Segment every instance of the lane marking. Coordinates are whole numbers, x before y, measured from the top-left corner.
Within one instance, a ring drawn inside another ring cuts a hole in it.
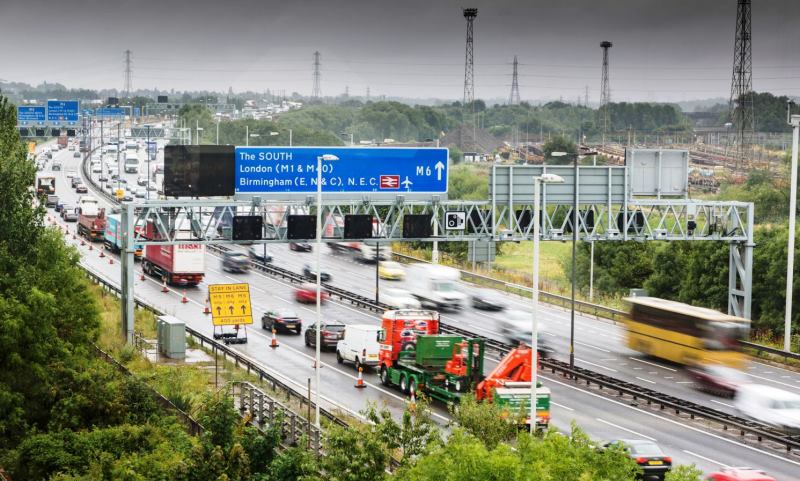
[[[607,421],[600,418],[595,419],[600,422],[616,428],[633,434],[646,439],[656,442],[656,439],[645,435],[638,432]]]
[[[574,409],[558,403],[551,401],[551,405],[552,404],[561,408],[565,409],[569,411],[574,411]],[[529,399],[530,401],[530,398]]]
[[[693,381],[677,381],[676,384],[693,384]]]
[[[663,369],[673,372],[677,372],[677,370],[672,368],[667,367],[659,364],[643,360],[633,357],[629,356],[628,358],[634,361],[635,361],[646,364]]]
[[[794,389],[797,389],[797,386],[796,386],[776,380],[756,375],[749,373],[744,373],[745,375],[766,381],[784,386]]]
[[[725,403],[714,399],[710,399],[710,401],[716,403],[730,408],[734,408],[734,406],[730,404]]]
[[[598,364],[593,363],[582,359],[576,358],[576,361],[582,362],[591,365],[614,372],[619,372],[615,369],[611,368]]]
[[[726,468],[730,468],[730,466],[723,463],[690,451],[686,450],[682,450],[683,452],[692,456],[720,466]]]
[[[579,341],[575,341],[575,344],[579,344],[580,345],[598,350],[602,352],[609,353],[611,353],[611,351],[602,348],[589,344],[583,343]]]
[[[650,380],[640,377],[637,376],[636,379],[653,384],[657,384],[655,383],[657,382]]]

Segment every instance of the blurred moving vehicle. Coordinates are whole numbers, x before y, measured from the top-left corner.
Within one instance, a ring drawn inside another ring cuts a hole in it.
[[[399,263],[394,261],[379,261],[378,274],[381,279],[392,280],[401,280],[405,278],[405,270],[403,266]]]
[[[304,265],[302,271],[304,277],[310,280],[316,281],[317,275],[316,270],[312,269],[310,265]],[[331,280],[331,276],[328,272],[320,271],[320,278],[321,282],[328,282]]]
[[[486,290],[482,290],[471,295],[471,304],[473,308],[488,311],[503,311],[507,306],[500,300],[494,297],[493,293]]]
[[[530,312],[515,310],[509,310],[500,315],[496,316],[495,318],[506,341],[513,345],[522,344],[530,346],[532,338],[532,317]],[[543,336],[543,330],[547,326],[539,319],[538,326],[537,352],[541,358],[549,357],[554,352],[553,349]]]
[[[762,471],[747,467],[727,467],[709,474],[705,479],[707,481],[777,481],[774,477],[768,475]]]
[[[411,292],[421,303],[423,307],[435,309],[441,311],[455,311],[462,308],[467,296],[458,289],[458,283],[460,279],[460,274],[458,270],[450,267],[438,265],[421,263],[416,263],[408,266],[406,273],[407,277],[414,280],[410,287]]]
[[[753,384],[740,385],[735,397],[734,406],[742,415],[773,426],[793,434],[800,433],[800,395],[770,386]]]
[[[78,183],[75,187],[75,192],[78,193],[88,193],[88,189],[86,185],[82,183]]]
[[[227,272],[242,273],[249,271],[250,264],[250,260],[248,256],[240,252],[233,251],[229,252],[223,252],[222,265],[223,270]]]
[[[421,309],[421,303],[407,290],[396,288],[385,288],[379,290],[379,301],[392,307],[398,309]]]
[[[649,440],[624,439],[620,440],[613,440],[605,444],[603,447],[618,446],[625,450],[628,454],[639,466],[642,470],[643,479],[656,479],[663,480],[671,468],[672,461],[671,457],[666,455],[657,444]]]
[[[248,253],[251,259],[253,259],[263,263],[270,263],[273,259],[272,254],[268,251],[265,246],[257,246],[259,247],[251,246],[248,249]]]
[[[304,283],[295,290],[295,301],[303,303],[316,303],[316,284],[310,283]],[[329,298],[329,294],[323,287],[320,293],[320,301],[324,302]]]
[[[714,310],[647,296],[623,298],[630,306],[630,316],[625,321],[627,329],[627,347],[642,353],[685,365],[716,364],[742,369],[746,359],[739,342],[747,337],[751,321],[743,318],[727,315]]]
[[[687,366],[686,371],[694,381],[695,387],[700,390],[720,396],[733,398],[739,387],[743,384],[747,383],[747,378],[743,373],[737,370],[726,366],[716,365],[698,365],[694,366]]]
[[[299,335],[302,329],[302,321],[296,313],[296,312],[290,309],[279,309],[267,311],[262,315],[261,323],[263,329],[272,331],[273,327],[275,330],[292,331]]]
[[[289,245],[289,249],[293,251],[304,252],[311,252],[312,250],[312,245],[306,242],[295,243],[297,242],[290,242]]]
[[[330,348],[335,349],[339,340],[343,338],[345,328],[345,324],[337,321],[323,321],[320,325],[320,330],[321,348]],[[306,346],[311,347],[316,346],[316,323],[313,323],[306,329],[304,341]]]

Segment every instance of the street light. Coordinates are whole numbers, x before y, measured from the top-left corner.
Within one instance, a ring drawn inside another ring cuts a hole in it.
[[[576,280],[576,251],[578,227],[578,199],[577,195],[578,173],[578,162],[579,154],[559,151],[555,151],[550,154],[553,157],[573,157],[574,176],[573,187],[573,203],[571,224],[572,228],[572,261],[571,284],[571,305],[570,328],[569,361],[570,369],[574,369],[574,341],[575,319],[575,302]],[[587,155],[596,155],[596,151],[587,153]]]
[[[796,212],[797,184],[798,152],[798,143],[800,136],[800,115],[791,115],[791,108],[792,104],[790,103],[787,109],[787,122],[793,127],[792,144],[791,169],[790,194],[790,209],[788,239],[787,264],[787,274],[785,308],[784,351],[791,351],[791,323],[794,264],[795,234]]]
[[[315,424],[318,429],[320,426],[320,388],[321,348],[321,262],[321,237],[322,231],[321,222],[322,200],[322,161],[338,161],[339,159],[336,155],[330,154],[324,154],[317,157],[317,167],[316,232],[316,313],[315,339],[316,343],[315,348],[315,375],[316,381],[315,404]]]
[[[533,257],[532,320],[531,349],[531,385],[530,418],[530,433],[535,434],[536,424],[537,386],[538,344],[538,309],[539,287],[539,255],[540,233],[540,192],[542,183],[563,183],[564,179],[559,175],[545,173],[540,176],[534,176],[534,215],[533,220],[534,224],[533,233]]]
[[[289,145],[290,147],[294,144],[292,142],[293,133],[292,129],[286,129],[289,133]],[[275,136],[279,135],[279,132],[274,131],[270,131],[270,136]]]
[[[348,136],[349,134],[350,140],[350,145],[351,147],[354,146],[354,134],[352,133],[344,132],[340,132],[340,135],[343,136]]]
[[[255,133],[251,134],[249,132],[249,127],[250,126],[246,125],[246,146],[249,146],[249,140],[252,136],[252,138],[256,138],[260,137],[260,134]]]

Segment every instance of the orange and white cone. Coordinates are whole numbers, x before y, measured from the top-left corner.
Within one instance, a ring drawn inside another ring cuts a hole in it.
[[[211,313],[210,307],[209,305],[209,301],[208,297],[205,301],[204,310],[203,309],[203,314],[207,315]]]
[[[90,241],[89,246],[89,250],[91,251],[93,250],[93,246]]]
[[[143,270],[140,275],[140,281],[145,281],[145,275]]]
[[[273,327],[272,332],[272,336],[270,346],[271,348],[275,348],[279,347],[279,345],[276,336],[276,331]]]
[[[355,386],[357,388],[366,388],[366,386],[363,380],[362,374],[363,368],[359,367],[358,371],[358,375]]]
[[[162,278],[162,287],[161,292],[164,293],[168,293],[169,291],[167,287],[166,281],[165,277],[163,280]]]
[[[112,265],[114,264],[114,261],[112,256],[110,255],[108,256],[109,260],[109,264]]]
[[[85,240],[82,239],[81,242],[82,243],[79,245],[84,246],[86,245]]]
[[[181,301],[183,303],[188,303],[188,298],[186,296],[186,291],[184,290],[183,289]]]
[[[105,250],[105,246],[102,246],[101,248],[99,257],[102,258],[106,257],[105,256],[104,252]]]
[[[410,401],[410,403],[412,407],[416,405],[415,393],[415,389],[413,390],[411,390]]]

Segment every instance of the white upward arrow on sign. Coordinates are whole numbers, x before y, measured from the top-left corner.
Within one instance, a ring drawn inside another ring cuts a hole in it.
[[[442,177],[442,172],[445,167],[445,165],[440,161],[435,164],[435,168],[437,171],[437,181],[440,181]]]

